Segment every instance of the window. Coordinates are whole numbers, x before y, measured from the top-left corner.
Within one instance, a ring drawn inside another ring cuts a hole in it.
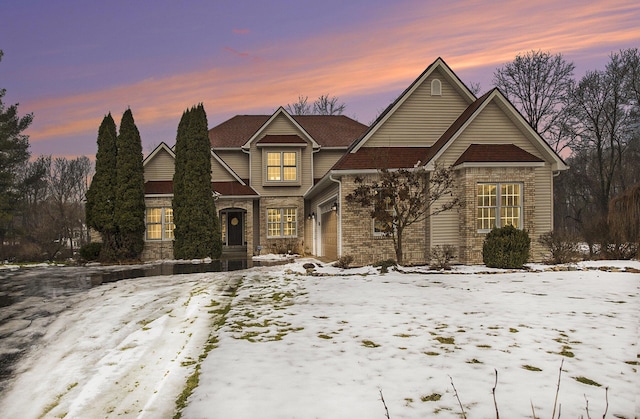
[[[387,236],[387,235],[392,227],[392,221],[384,221],[374,218],[373,221],[373,230],[374,236]],[[383,202],[379,202],[380,205],[384,205],[386,211],[389,215],[393,216],[394,210],[390,197],[385,197]],[[379,196],[381,201],[383,200],[379,194]]]
[[[521,228],[522,222],[521,218],[522,214],[522,185],[519,183],[500,183],[490,184],[478,184],[477,189],[478,194],[477,199],[477,221],[479,230],[489,230],[495,227],[503,227],[507,225],[512,225],[517,228]]]
[[[267,209],[267,236],[271,238],[276,237],[297,237],[297,208],[279,208],[277,209]]]
[[[272,182],[281,182],[283,181],[288,182],[297,180],[297,163],[296,165],[297,156],[297,152],[267,152],[267,181]]]
[[[174,240],[174,230],[175,226],[173,222],[173,208],[166,207],[162,208],[148,208],[146,211],[146,240]]]

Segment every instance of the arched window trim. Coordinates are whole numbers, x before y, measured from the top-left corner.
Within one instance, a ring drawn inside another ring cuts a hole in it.
[[[442,85],[440,80],[438,79],[433,79],[431,83],[431,95],[434,96],[441,96],[442,94]]]

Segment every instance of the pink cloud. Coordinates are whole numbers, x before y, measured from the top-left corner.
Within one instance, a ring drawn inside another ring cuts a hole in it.
[[[250,33],[250,30],[248,29],[233,29],[232,31],[234,34],[245,35]]]

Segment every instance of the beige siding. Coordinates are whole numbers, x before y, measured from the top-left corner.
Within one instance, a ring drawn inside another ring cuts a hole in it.
[[[312,146],[309,142],[306,147],[258,147],[255,140],[251,145],[251,186],[262,196],[301,196],[313,185],[312,170]],[[298,170],[300,177],[300,181],[298,185],[294,186],[264,186],[263,181],[266,175],[266,165],[263,158],[263,154],[267,151],[295,151],[299,153]],[[260,135],[298,135],[302,138],[302,133],[284,116],[280,115]]]
[[[535,204],[535,218],[536,230],[541,234],[551,231],[553,228],[553,175],[550,166],[535,168],[535,190],[536,196],[534,206]]]
[[[216,154],[242,179],[249,179],[249,155],[238,148],[238,150],[215,150]]]
[[[457,248],[460,243],[459,232],[461,219],[459,211],[456,209],[448,211],[430,217],[430,225],[428,241],[431,247],[447,245],[451,245]],[[440,203],[436,203],[435,208],[439,207]]]
[[[365,147],[418,146],[431,146],[470,104],[462,97],[439,71],[434,71],[390,117],[366,143]],[[431,96],[431,81],[436,77],[442,82],[442,96]]]
[[[322,149],[313,155],[314,178],[318,179],[324,176],[333,166],[344,154],[346,150],[322,150]]]
[[[235,181],[236,179],[218,160],[212,157],[211,161],[212,177],[212,181],[222,182],[229,181]]]
[[[544,159],[544,157],[521,130],[518,129],[502,110],[499,106],[494,103],[490,103],[483,110],[462,133],[447,149],[439,159],[439,163],[447,165],[453,164],[466,149],[472,144],[513,144],[530,153],[540,158]]]
[[[163,181],[172,180],[175,169],[175,162],[172,156],[164,150],[160,150],[151,160],[146,163],[144,170],[144,181]]]

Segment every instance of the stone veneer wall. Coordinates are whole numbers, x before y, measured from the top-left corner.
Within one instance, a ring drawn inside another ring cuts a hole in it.
[[[173,252],[173,240],[146,240],[146,232],[145,235],[145,239],[143,251],[141,257],[143,261],[174,259]],[[172,207],[172,197],[168,197],[161,197],[145,198],[145,207],[149,208],[152,207]]]
[[[354,258],[353,265],[361,266],[389,259],[396,259],[392,238],[373,236],[373,222],[369,214],[370,210],[362,207],[358,204],[347,203],[345,197],[355,190],[355,176],[351,175],[342,177],[342,194],[340,206],[342,229],[342,252],[340,256],[350,256]],[[414,265],[426,263],[427,246],[424,221],[409,227],[403,234],[403,256],[405,265]]]
[[[470,168],[462,169],[458,172],[460,185],[463,194],[466,198],[465,205],[461,210],[462,218],[460,225],[460,233],[461,237],[458,261],[465,264],[483,264],[482,249],[483,243],[486,233],[478,233],[477,228],[476,216],[477,212],[477,184],[483,182],[494,182],[498,183],[519,182],[523,184],[523,228],[528,232],[531,239],[531,261],[539,261],[539,256],[544,253],[542,247],[537,241],[537,237],[543,233],[536,230],[535,219],[536,201],[535,172],[533,167],[506,167],[504,168]]]
[[[293,196],[289,197],[263,197],[260,199],[259,228],[260,246],[261,244],[263,254],[274,252],[279,249],[286,248],[294,253],[304,254],[305,245],[304,241],[306,220],[304,201],[303,197],[299,196]],[[287,238],[267,238],[267,209],[274,208],[286,208],[293,207],[297,208],[297,237]]]
[[[250,257],[254,255],[254,233],[253,210],[253,200],[248,199],[219,198],[216,202],[216,208],[219,217],[221,211],[226,209],[237,208],[246,210],[244,238],[246,243],[247,253],[247,257]]]

